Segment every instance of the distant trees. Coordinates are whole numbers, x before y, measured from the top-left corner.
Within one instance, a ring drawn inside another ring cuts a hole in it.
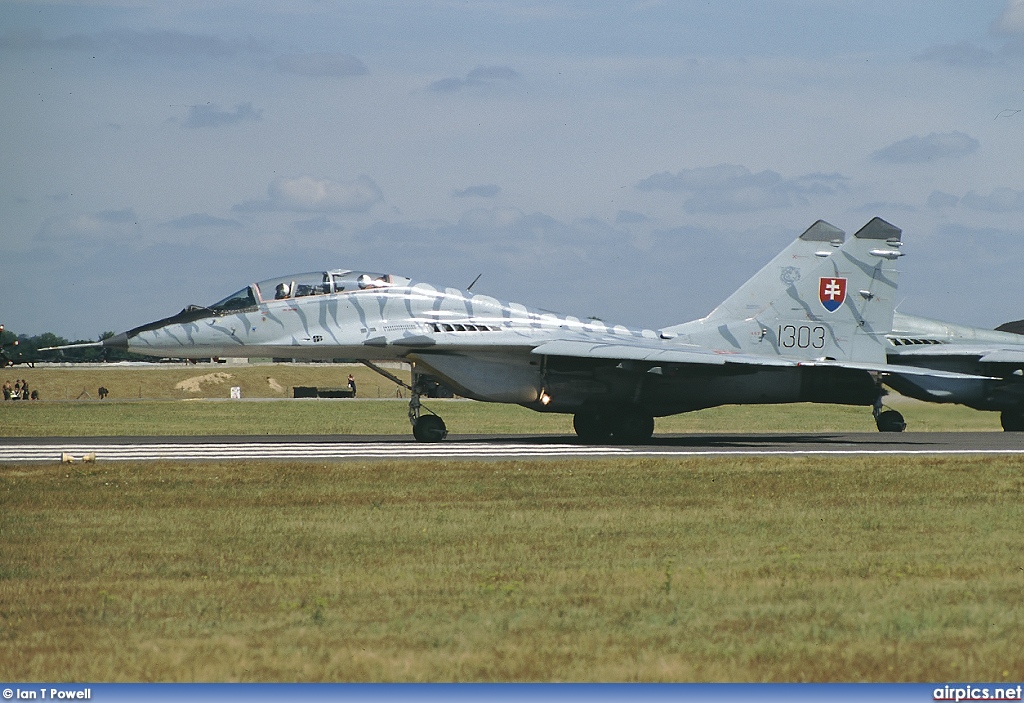
[[[7,366],[24,363],[47,362],[93,363],[111,361],[153,361],[153,358],[131,353],[120,349],[97,347],[44,352],[38,351],[43,348],[93,342],[98,340],[78,340],[70,341],[53,333],[47,332],[34,336],[18,335],[0,326],[0,366]],[[99,341],[113,337],[115,333],[111,331],[104,331],[99,337]]]

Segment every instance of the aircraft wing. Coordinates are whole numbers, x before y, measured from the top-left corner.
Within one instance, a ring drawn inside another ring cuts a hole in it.
[[[715,366],[734,365],[756,367],[826,367],[850,369],[876,373],[915,375],[957,379],[985,379],[990,377],[895,364],[830,360],[809,360],[723,352],[718,352],[694,345],[678,345],[673,348],[637,341],[608,343],[571,340],[558,340],[541,344],[532,350],[534,354],[550,356],[648,362],[655,364],[681,364]]]
[[[763,357],[747,354],[719,353],[696,345],[678,345],[674,348],[642,343],[638,341],[606,343],[570,340],[558,340],[544,343],[534,348],[533,353],[539,355],[631,361],[643,361],[659,363],[692,364],[718,366],[732,363],[762,366],[797,366],[796,360]]]

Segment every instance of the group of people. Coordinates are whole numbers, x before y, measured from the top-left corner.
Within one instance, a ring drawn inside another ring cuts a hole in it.
[[[3,397],[4,401],[13,400],[39,400],[38,390],[30,391],[26,380],[18,380],[12,385],[10,381],[5,380],[2,387]]]

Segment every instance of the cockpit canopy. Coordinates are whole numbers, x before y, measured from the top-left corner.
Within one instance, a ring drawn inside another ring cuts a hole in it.
[[[267,280],[252,284],[212,305],[209,309],[218,313],[225,313],[255,307],[261,302],[319,295],[325,295],[410,284],[411,280],[405,277],[386,274],[346,270],[331,270],[333,271],[301,273]]]

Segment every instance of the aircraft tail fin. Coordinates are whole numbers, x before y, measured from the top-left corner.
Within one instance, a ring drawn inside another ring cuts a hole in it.
[[[832,255],[822,260],[819,266],[777,298],[755,320],[769,329],[768,338],[774,340],[775,353],[806,358],[885,363],[885,335],[891,331],[898,279],[897,262],[901,255],[902,231],[877,216],[859,230]]]
[[[756,315],[805,274],[819,265],[823,257],[827,257],[844,243],[845,232],[822,220],[818,220],[703,319],[710,321],[725,319],[745,319]]]
[[[836,248],[831,245],[841,232],[827,223],[818,222],[706,318],[662,331],[682,335],[692,343],[703,344],[722,351],[786,357],[792,359],[853,361],[869,363],[885,363],[886,335],[891,332],[898,273],[895,264],[901,255],[901,230],[876,217]],[[799,260],[800,265],[786,263]]]

